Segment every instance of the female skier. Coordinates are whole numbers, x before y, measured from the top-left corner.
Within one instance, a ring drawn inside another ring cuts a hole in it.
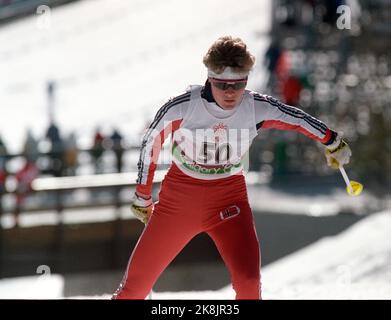
[[[190,86],[186,92],[171,99],[160,108],[143,138],[138,166],[138,176],[136,190],[131,207],[136,217],[147,224],[131,256],[123,280],[112,298],[117,299],[145,299],[161,273],[192,238],[203,231],[212,238],[230,273],[233,287],[236,293],[236,299],[261,299],[260,249],[248,200],[243,168],[246,152],[260,129],[273,128],[298,131],[324,145],[328,165],[348,164],[351,153],[350,149],[339,133],[330,129],[322,122],[299,109],[282,103],[270,96],[260,94],[245,89],[249,73],[255,62],[254,56],[248,51],[245,43],[239,38],[225,36],[216,40],[202,59],[208,71],[205,86]],[[153,204],[151,196],[153,178],[161,146],[168,134],[172,134],[172,163],[161,185],[158,202]]]

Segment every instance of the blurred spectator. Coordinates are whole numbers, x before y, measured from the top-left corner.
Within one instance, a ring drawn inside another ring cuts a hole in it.
[[[276,40],[272,40],[274,41],[271,41],[270,45],[265,54],[265,63],[269,72],[274,73],[276,69],[278,60],[280,56],[281,52],[281,48],[279,42]]]
[[[270,45],[265,54],[265,64],[269,73],[269,86],[274,87],[276,78],[276,73],[277,64],[281,54],[281,48],[279,43],[276,39],[270,43]]]
[[[50,150],[51,168],[51,172],[54,176],[58,177],[62,175],[63,171],[63,160],[64,148],[63,141],[60,135],[59,129],[52,121],[49,127],[46,134],[46,138],[50,141],[51,146]]]
[[[277,139],[277,140],[274,146],[274,154],[273,169],[273,173],[274,177],[284,176],[288,171],[288,161],[287,148],[288,144],[285,139]]]
[[[6,170],[4,168],[0,167],[0,208],[1,206],[1,194],[5,192],[5,186],[7,175]]]
[[[64,174],[68,176],[75,175],[76,173],[77,163],[78,151],[76,138],[75,133],[72,132],[65,141],[64,144]]]
[[[17,181],[17,194],[16,198],[17,204],[19,207],[23,202],[25,198],[32,189],[31,186],[33,180],[38,176],[39,172],[37,166],[33,163],[26,160],[24,165],[22,169],[16,173],[15,177]]]
[[[49,121],[50,123],[54,122],[54,117],[55,97],[56,85],[55,81],[51,80],[48,80],[46,84],[46,89],[48,105],[48,109]]]
[[[314,20],[315,11],[316,5],[316,1],[318,0],[302,0],[301,6],[302,16],[301,22],[303,26],[308,26],[312,24]]]
[[[5,168],[6,161],[6,157],[8,153],[6,146],[1,137],[0,135],[0,168]]]
[[[289,74],[289,70],[291,69],[290,62],[289,54],[287,50],[283,49],[283,51],[282,49],[278,58],[275,72],[276,72],[277,81],[280,82],[285,79]]]
[[[92,155],[95,167],[95,173],[101,173],[103,172],[102,163],[102,157],[104,152],[104,148],[103,144],[104,140],[104,136],[101,132],[99,127],[97,127],[95,132],[92,150],[91,151],[91,155]]]
[[[115,155],[116,159],[116,166],[117,172],[122,172],[123,160],[122,160],[124,149],[122,144],[123,138],[122,136],[117,129],[114,129],[114,131],[110,138],[112,143],[112,149]]]
[[[24,157],[25,157],[28,162],[36,163],[37,160],[39,155],[38,146],[38,142],[34,137],[30,129],[28,129],[26,133],[26,139],[24,143],[23,150],[22,152]]]
[[[292,0],[280,0],[278,5],[277,12],[277,18],[279,23],[287,26],[292,27],[296,26],[297,22],[297,6],[296,1]]]
[[[7,149],[1,137],[0,138],[0,196],[5,190],[5,185],[7,174],[6,167],[6,163]],[[1,206],[1,196],[0,198],[0,208]]]
[[[281,92],[285,103],[289,105],[296,106],[298,106],[301,92],[303,88],[303,86],[300,79],[296,76],[291,74],[286,79],[282,80],[281,85]]]

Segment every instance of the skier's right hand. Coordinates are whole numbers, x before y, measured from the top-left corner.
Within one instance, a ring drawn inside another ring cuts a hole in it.
[[[152,197],[150,196],[146,199],[135,193],[131,201],[131,210],[135,216],[135,217],[141,221],[145,224],[147,223],[149,219],[153,209],[153,206]]]

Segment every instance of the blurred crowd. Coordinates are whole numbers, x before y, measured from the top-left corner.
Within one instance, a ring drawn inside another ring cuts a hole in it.
[[[103,160],[106,153],[111,153],[115,158],[112,171],[122,172],[123,168],[123,156],[126,149],[123,136],[118,129],[114,128],[111,133],[105,135],[99,127],[97,127],[91,140],[91,147],[86,150],[81,150],[78,146],[76,134],[72,132],[68,136],[63,136],[56,124],[53,121],[48,127],[44,135],[41,139],[37,139],[33,134],[31,130],[27,130],[25,139],[22,150],[20,154],[9,154],[6,145],[0,135],[0,194],[6,191],[6,185],[7,179],[10,175],[15,179],[17,184],[16,191],[21,197],[30,191],[32,181],[39,176],[51,176],[55,177],[70,176],[76,175],[79,164],[79,159],[80,153],[85,153],[89,156],[89,161],[95,173],[102,173],[106,171],[104,167]],[[21,161],[18,169],[14,171],[10,168],[9,163],[17,158]]]
[[[292,1],[284,0],[274,2],[274,25],[271,36],[272,41],[266,53],[264,60],[269,76],[263,90],[266,93],[276,96],[285,103],[298,107],[322,120],[332,128],[343,131],[353,150],[353,157],[349,169],[353,176],[357,176],[379,194],[386,193],[391,183],[391,112],[389,105],[391,98],[391,57],[388,53],[391,45],[391,27],[388,33],[385,25],[391,26],[391,5],[390,1]],[[298,134],[266,132],[260,136],[253,152],[255,160],[252,164],[254,170],[269,171],[277,178],[288,173],[304,173],[327,174],[329,169],[324,165],[323,154],[317,146]],[[351,23],[351,29],[341,30],[337,28],[336,21],[339,16],[336,9],[341,4],[349,5],[356,14]],[[309,8],[310,15],[303,14]]]

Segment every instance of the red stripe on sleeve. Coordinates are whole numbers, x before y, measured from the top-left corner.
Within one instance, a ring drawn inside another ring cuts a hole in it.
[[[328,129],[327,130],[325,136],[322,140],[319,141],[324,144],[328,142],[329,142],[330,138],[331,140],[332,134],[332,130]]]
[[[150,195],[152,192],[152,188],[154,173],[156,169],[159,156],[161,149],[161,147],[168,135],[174,132],[179,128],[181,124],[183,119],[179,119],[173,121],[162,130],[159,135],[156,136],[154,140],[151,152],[151,156],[148,173],[148,176],[146,184],[138,184],[136,187],[136,192],[146,195]]]
[[[301,126],[299,125],[295,125],[276,120],[265,120],[262,125],[262,128],[272,128],[281,130],[285,130],[296,131],[301,133],[312,139],[323,143],[327,142],[331,135],[331,131],[327,128],[326,134],[324,138],[321,138],[313,134]]]

